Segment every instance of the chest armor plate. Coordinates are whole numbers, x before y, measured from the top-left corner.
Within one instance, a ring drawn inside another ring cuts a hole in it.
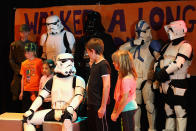
[[[72,86],[73,82],[73,76],[72,76],[65,78],[59,78],[55,76],[53,78],[53,82],[51,95],[52,99],[52,108],[55,109],[66,109],[66,108],[70,103],[72,99],[74,96],[74,90]]]
[[[145,43],[145,44],[141,46],[140,50],[140,54],[137,50],[135,53],[134,64],[136,69],[137,75],[138,73],[138,78],[143,78],[144,80],[149,79],[150,76],[151,78],[150,74],[152,74],[153,70],[154,61],[154,57],[151,54],[149,50],[149,48],[150,42],[149,42]],[[139,54],[144,61],[142,62],[139,58],[138,60],[139,55],[138,57]],[[134,54],[134,52],[131,53]],[[136,48],[135,49],[136,51]]]
[[[164,60],[161,66],[164,66],[162,67],[169,65],[170,64],[175,60],[180,48],[182,44],[183,43],[179,43],[181,44],[175,45],[170,44],[166,50],[163,56],[164,58]]]
[[[47,59],[50,59],[55,60],[55,58],[56,58],[58,54],[63,53],[65,53],[66,47],[65,49],[64,42],[64,37],[63,39],[65,31],[64,31],[60,33],[55,35],[49,35],[46,42],[46,47]]]

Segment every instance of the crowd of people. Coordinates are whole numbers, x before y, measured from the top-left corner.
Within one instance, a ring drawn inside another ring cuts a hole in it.
[[[187,109],[186,93],[188,86],[186,79],[187,77],[187,70],[191,63],[193,53],[191,45],[184,39],[187,30],[185,22],[182,20],[174,21],[164,27],[168,34],[170,42],[162,44],[161,42],[152,38],[150,26],[144,20],[140,20],[135,27],[136,37],[121,46],[117,49],[114,44],[111,36],[106,33],[101,21],[100,13],[93,11],[85,13],[84,30],[85,34],[79,40],[75,40],[74,35],[66,30],[65,30],[58,16],[54,15],[47,17],[46,22],[47,32],[42,35],[40,41],[42,52],[38,52],[38,44],[27,39],[30,33],[30,27],[26,24],[21,25],[20,30],[20,40],[14,41],[10,46],[10,50],[9,61],[14,73],[11,84],[12,100],[17,104],[22,106],[15,111],[24,113],[24,131],[35,131],[34,125],[40,125],[45,121],[58,121],[64,124],[62,130],[72,131],[72,124],[77,118],[77,114],[79,115],[86,111],[85,116],[87,116],[87,126],[89,131],[105,131],[114,130],[133,131],[141,131],[141,105],[143,100],[146,109],[149,127],[148,131],[156,131],[155,121],[156,115],[155,97],[154,92],[158,90],[160,95],[164,96],[163,107],[165,110],[166,121],[165,130],[169,130],[185,131],[187,123]],[[86,104],[82,109],[79,108],[81,104]],[[37,53],[42,54],[39,59]]]

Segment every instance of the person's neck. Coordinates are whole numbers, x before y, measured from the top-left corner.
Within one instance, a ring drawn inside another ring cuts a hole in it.
[[[35,57],[32,57],[28,59],[30,60],[30,61],[35,59]]]
[[[28,40],[28,38],[21,38],[21,42],[22,41],[24,42]]]
[[[53,75],[51,74],[46,74],[45,76],[48,78]]]
[[[97,57],[95,61],[95,65],[96,64],[100,62],[105,59],[103,56],[104,55],[97,55]]]

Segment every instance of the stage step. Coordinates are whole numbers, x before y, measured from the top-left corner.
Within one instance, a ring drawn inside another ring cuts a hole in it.
[[[77,121],[73,123],[73,131],[87,131],[87,117],[79,117]],[[61,131],[62,127],[62,123],[60,122],[54,122],[46,121],[48,122],[44,122],[43,125],[43,131]]]
[[[23,131],[23,127],[22,123],[23,117],[23,113],[14,113],[6,112],[0,115],[0,131]],[[73,131],[86,131],[87,129],[87,117],[78,117],[77,122],[76,120],[73,124]],[[58,122],[54,122],[48,121],[43,123],[43,131],[61,131],[62,127],[62,123]]]
[[[7,112],[0,115],[0,131],[23,131],[22,124],[23,117],[23,113],[9,113]]]

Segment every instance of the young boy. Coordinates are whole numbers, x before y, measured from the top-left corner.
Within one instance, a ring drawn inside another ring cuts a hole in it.
[[[36,97],[37,92],[38,94],[39,88],[39,84],[41,76],[42,64],[42,60],[36,57],[36,47],[35,43],[30,42],[25,45],[25,54],[26,60],[23,62],[22,63],[20,73],[22,75],[21,86],[21,92],[19,98],[19,100],[22,100],[22,112],[25,112],[30,106]]]
[[[109,63],[105,59],[103,55],[104,48],[104,44],[102,40],[98,38],[91,38],[86,45],[86,49],[90,59],[90,63],[89,63],[91,67],[90,75],[88,83],[87,92],[88,96],[87,99],[87,103],[88,123],[88,127],[89,131],[108,131],[108,127],[106,119],[106,108],[109,96],[110,88],[110,75],[111,71]]]

